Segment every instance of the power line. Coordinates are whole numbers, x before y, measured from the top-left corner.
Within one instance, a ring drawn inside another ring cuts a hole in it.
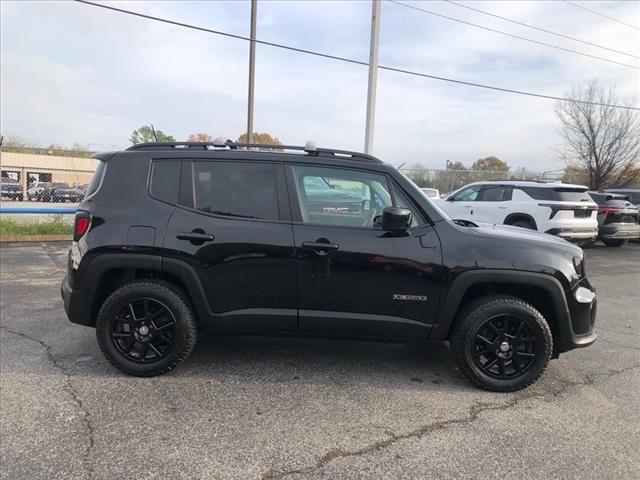
[[[640,59],[640,56],[628,53],[580,39],[539,27],[495,14],[451,0],[442,0],[457,6],[499,19],[536,30],[563,38],[578,42],[595,47],[635,58]]]
[[[624,22],[617,19],[588,8],[574,2],[567,0],[562,0],[566,3],[578,8],[582,9],[591,13],[610,20],[615,22],[640,31],[640,27],[630,24]]]
[[[389,2],[400,6],[418,11],[456,22],[464,24],[488,31],[524,41],[559,50],[615,64],[635,69],[640,70],[640,67],[589,54],[562,47],[544,42],[517,35],[459,19],[408,4],[395,0],[386,0]]]
[[[628,106],[585,101],[518,90],[499,87],[454,79],[393,67],[378,65],[379,69],[421,77],[481,88],[510,93],[553,100],[564,101],[640,111],[640,108]],[[86,0],[74,0],[76,2],[121,13],[159,22],[204,32],[247,41],[252,41],[249,37],[206,28],[131,11],[107,5],[94,3]],[[334,60],[368,67],[368,62],[323,53],[277,43],[256,39],[255,43],[263,45]]]

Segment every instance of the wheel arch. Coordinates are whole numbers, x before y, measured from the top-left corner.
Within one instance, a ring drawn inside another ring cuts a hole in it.
[[[503,223],[506,225],[510,225],[515,222],[519,220],[525,220],[529,222],[534,226],[535,230],[538,230],[538,226],[536,221],[534,217],[530,214],[521,212],[514,212],[506,216]]]
[[[511,295],[528,302],[541,312],[549,324],[557,347],[557,352],[565,351],[563,346],[572,336],[569,308],[562,284],[555,278],[549,275],[530,272],[522,272],[495,270],[466,272],[457,277],[443,297],[439,310],[438,323],[433,329],[430,339],[434,341],[442,341],[449,340],[460,319],[460,314],[468,304],[479,297],[495,294]]]
[[[196,272],[187,262],[175,259],[169,259],[160,255],[139,253],[108,253],[95,254],[89,258],[87,264],[81,266],[84,274],[80,283],[83,296],[87,301],[83,309],[82,321],[78,323],[94,327],[97,313],[104,300],[119,286],[130,281],[146,278],[160,280],[181,292],[190,303],[198,319],[202,319],[211,314],[208,302]]]

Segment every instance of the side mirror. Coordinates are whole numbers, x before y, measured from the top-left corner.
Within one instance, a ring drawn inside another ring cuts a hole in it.
[[[447,201],[451,202],[456,201],[455,198],[455,196],[448,196],[447,198],[446,196],[446,201]]]
[[[395,232],[405,232],[410,228],[412,220],[412,215],[409,209],[397,207],[386,207],[383,211],[380,223],[384,231]]]

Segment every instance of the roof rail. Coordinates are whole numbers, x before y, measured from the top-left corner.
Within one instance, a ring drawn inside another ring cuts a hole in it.
[[[324,148],[317,148],[311,141],[304,146],[245,143],[238,143],[227,140],[223,143],[217,140],[213,142],[161,142],[143,143],[137,144],[127,148],[127,151],[149,150],[171,150],[176,149],[203,150],[222,149],[227,148],[231,150],[244,149],[269,150],[269,151],[280,150],[302,151],[307,153],[308,155],[323,156],[376,163],[382,163],[381,160],[371,155],[353,151]]]

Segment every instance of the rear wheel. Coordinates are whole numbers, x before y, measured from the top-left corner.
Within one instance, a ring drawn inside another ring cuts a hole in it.
[[[183,295],[163,282],[144,280],[126,284],[115,291],[105,300],[98,314],[96,326],[96,333],[99,346],[108,360],[117,368],[126,373],[137,376],[153,376],[168,372],[186,359],[192,351],[197,339],[197,325],[194,315]]]
[[[479,299],[466,308],[452,337],[451,344],[458,368],[467,378],[482,388],[493,391],[508,392],[522,389],[534,383],[543,373],[551,357],[553,350],[553,341],[550,329],[542,314],[528,303],[518,298],[509,296],[492,296]]]
[[[625,239],[602,239],[602,241],[606,246],[611,247],[619,247],[625,244],[628,241]]]
[[[537,230],[534,224],[531,220],[527,220],[527,219],[522,218],[509,222],[508,225],[509,225],[517,227],[529,229],[533,230]]]

